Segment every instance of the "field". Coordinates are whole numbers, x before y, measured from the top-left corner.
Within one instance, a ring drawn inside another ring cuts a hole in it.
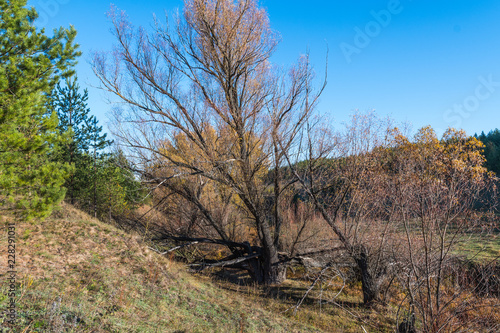
[[[469,259],[480,262],[485,262],[493,260],[499,260],[500,256],[500,233],[496,232],[496,233],[481,234],[477,234],[471,235],[463,240],[464,241],[457,243],[456,254],[465,255]]]

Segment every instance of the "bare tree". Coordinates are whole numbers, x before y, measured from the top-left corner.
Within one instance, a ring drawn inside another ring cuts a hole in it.
[[[280,208],[283,193],[290,185],[290,181],[282,177],[281,167],[284,162],[284,152],[293,148],[316,103],[319,93],[313,94],[311,83],[313,75],[307,57],[302,57],[296,65],[286,73],[272,67],[269,59],[278,44],[278,35],[270,29],[267,15],[264,9],[259,8],[255,0],[187,0],[181,15],[163,25],[155,19],[152,34],[141,28],[135,30],[127,20],[124,13],[112,10],[110,15],[118,44],[112,55],[98,54],[94,57],[93,67],[104,88],[119,98],[127,107],[117,110],[113,133],[127,149],[146,179],[157,188],[165,188],[188,201],[197,211],[210,235],[216,234],[220,244],[226,244],[232,252],[226,263],[247,268],[259,283],[280,283],[285,277],[285,268],[278,255],[283,214]],[[202,193],[207,186],[224,187],[237,204],[239,211],[252,225],[258,236],[258,245],[235,244],[222,227],[221,214],[216,214]]]

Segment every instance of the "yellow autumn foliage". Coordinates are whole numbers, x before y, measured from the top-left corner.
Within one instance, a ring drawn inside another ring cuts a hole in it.
[[[480,181],[488,172],[484,165],[485,159],[483,154],[484,146],[482,142],[474,137],[468,137],[464,131],[451,128],[444,133],[440,140],[430,125],[419,130],[412,140],[402,134],[396,129],[391,133],[393,137],[391,148],[396,150],[401,153],[400,156],[407,160],[406,167],[413,168],[412,176],[418,178],[422,181],[434,181],[442,184],[451,178],[466,178],[472,181]]]

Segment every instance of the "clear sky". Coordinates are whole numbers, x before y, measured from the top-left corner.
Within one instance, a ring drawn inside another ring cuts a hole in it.
[[[375,109],[377,114],[412,123],[414,129],[427,125],[433,126],[440,135],[449,126],[465,129],[469,134],[500,128],[500,0],[310,0],[261,0],[261,5],[267,8],[272,28],[280,32],[282,40],[272,60],[279,65],[288,66],[295,62],[301,54],[308,52],[316,71],[319,84],[324,75],[326,55],[328,48],[328,85],[321,99],[318,110],[336,124],[346,121],[354,110],[366,111]],[[81,86],[89,89],[89,106],[102,125],[107,125],[107,114],[113,106],[106,103],[102,92],[95,88],[99,83],[93,75],[89,62],[92,51],[111,50],[114,40],[110,32],[111,24],[106,17],[111,2],[107,0],[29,0],[28,4],[34,6],[40,14],[38,25],[50,30],[56,27],[74,25],[78,32],[77,40],[83,54],[77,69]],[[135,26],[149,26],[154,12],[159,17],[183,5],[182,0],[113,0],[115,6],[126,11]]]

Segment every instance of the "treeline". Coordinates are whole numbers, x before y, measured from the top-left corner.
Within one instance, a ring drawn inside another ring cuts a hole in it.
[[[500,174],[500,129],[495,129],[486,134],[483,132],[479,135],[475,134],[475,137],[482,141],[485,146],[484,150],[484,154],[486,159],[486,167],[491,171],[495,172],[497,175]]]

